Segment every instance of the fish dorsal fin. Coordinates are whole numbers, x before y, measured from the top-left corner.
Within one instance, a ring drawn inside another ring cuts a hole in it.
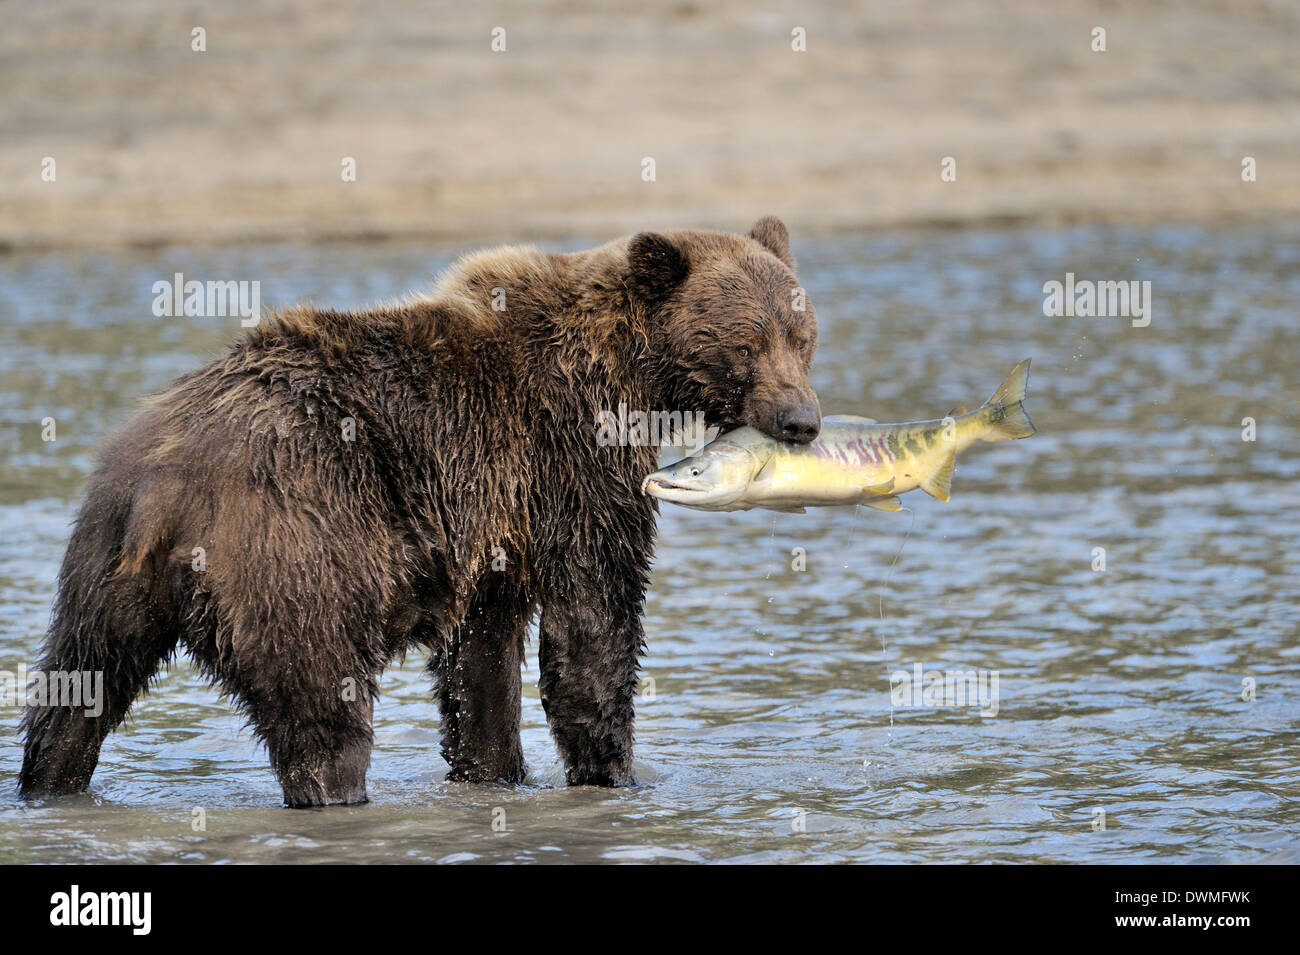
[[[861,425],[873,425],[879,423],[875,420],[867,417],[852,415],[833,415],[822,418],[823,422]]]
[[[890,494],[866,497],[859,502],[861,505],[884,511],[894,512],[900,510],[902,506],[899,498],[895,495]]]
[[[947,502],[950,497],[951,484],[955,462],[955,452],[950,452],[936,471],[921,482],[920,487],[927,493],[940,501]]]
[[[965,406],[959,405],[954,407],[947,413],[946,417],[955,417],[967,414],[968,410]]]

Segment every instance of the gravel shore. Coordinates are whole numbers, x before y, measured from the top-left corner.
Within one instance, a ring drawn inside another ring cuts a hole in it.
[[[1279,2],[1100,3],[814,2],[758,8],[752,2],[454,4],[313,4],[300,0],[181,5],[157,0],[9,5],[0,41],[0,250],[287,239],[459,237],[467,243],[575,234],[603,237],[651,227],[688,226],[739,229],[764,212],[782,215],[797,233],[903,225],[1227,220],[1295,215],[1300,200],[1300,6]],[[1254,158],[1257,181],[1242,182],[1243,158]],[[955,158],[956,181],[940,178],[944,157]],[[205,30],[206,52],[192,51],[192,30]],[[1106,51],[1094,52],[1093,28],[1105,28]],[[492,51],[495,27],[504,28],[505,51]],[[343,181],[346,158],[355,159],[356,181]],[[654,181],[644,178],[645,158],[654,159]],[[792,50],[798,28],[807,51]],[[54,158],[54,182],[42,176]]]

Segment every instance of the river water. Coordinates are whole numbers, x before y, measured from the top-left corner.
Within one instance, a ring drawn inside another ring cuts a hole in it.
[[[179,659],[106,746],[89,794],[25,806],[12,795],[21,759],[16,706],[0,707],[0,862],[738,861],[742,862],[1300,862],[1300,519],[1297,367],[1300,361],[1300,228],[1260,227],[903,232],[829,237],[796,245],[801,277],[820,313],[822,338],[812,376],[825,410],[893,421],[932,417],[985,399],[1021,358],[1033,357],[1028,410],[1041,433],[1028,440],[975,446],[959,460],[950,504],[910,493],[900,514],[839,508],[793,514],[705,514],[665,505],[646,620],[649,648],[637,727],[637,789],[565,789],[537,695],[535,641],[525,677],[524,734],[531,784],[514,790],[446,782],[437,747],[437,717],[417,654],[390,669],[382,685],[367,806],[302,812],[285,810],[265,756],[221,698]],[[260,280],[262,303],[354,306],[422,287],[456,250],[435,246],[373,243],[4,256],[0,271],[0,672],[35,663],[69,526],[97,444],[147,394],[221,350],[238,332],[237,319],[166,319],[151,314],[153,282],[174,276]],[[1089,279],[1150,281],[1150,320],[1044,316],[1044,282]],[[891,674],[974,672],[997,678],[997,703],[983,708],[891,692]],[[45,417],[55,418],[56,441],[41,440]]]

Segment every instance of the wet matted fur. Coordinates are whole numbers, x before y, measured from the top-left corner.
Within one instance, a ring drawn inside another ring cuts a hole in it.
[[[598,445],[596,416],[616,407],[702,412],[713,425],[751,424],[769,433],[810,441],[820,416],[806,375],[816,342],[816,313],[801,301],[785,227],[769,216],[744,235],[699,231],[645,233],[572,255],[504,247],[459,260],[428,296],[357,313],[295,308],[273,315],[219,359],[173,383],[105,444],[67,548],[41,670],[104,672],[105,707],[96,719],[70,706],[29,709],[20,790],[28,797],[86,789],[104,741],[169,657],[182,648],[242,710],[267,749],[290,807],[364,802],[377,680],[388,662],[409,647],[424,646],[442,718],[442,752],[455,779],[515,783],[526,775],[519,735],[521,674],[526,628],[540,611],[540,687],[547,718],[571,784],[622,785],[632,783],[633,702],[657,506],[638,491],[642,478],[656,467],[656,448]]]

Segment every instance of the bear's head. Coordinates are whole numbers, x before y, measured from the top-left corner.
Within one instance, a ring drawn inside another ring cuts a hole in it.
[[[807,377],[817,340],[817,317],[796,277],[786,228],[776,217],[764,217],[745,236],[701,231],[637,234],[628,242],[629,292],[642,306],[652,371],[668,410],[703,412],[708,423],[724,430],[745,423],[779,439],[810,443],[820,428],[820,405]]]

